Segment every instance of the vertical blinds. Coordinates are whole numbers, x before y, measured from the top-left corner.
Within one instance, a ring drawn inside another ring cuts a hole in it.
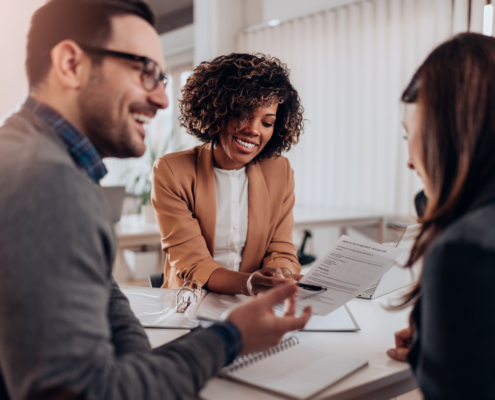
[[[467,20],[466,0],[368,0],[287,21],[275,27],[265,27],[242,32],[237,39],[237,51],[270,54],[288,65],[291,72],[291,81],[300,94],[305,111],[306,129],[299,144],[287,154],[295,173],[296,185],[296,203],[307,205],[326,205],[338,208],[351,208],[381,212],[391,215],[410,216],[414,214],[413,197],[422,186],[415,173],[407,169],[407,147],[401,125],[402,108],[400,102],[401,93],[416,69],[433,48],[456,32],[464,30]]]

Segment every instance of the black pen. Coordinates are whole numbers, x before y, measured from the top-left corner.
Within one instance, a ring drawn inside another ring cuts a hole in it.
[[[301,287],[299,288],[305,289],[311,291],[326,291],[327,289],[323,287],[319,286],[312,285],[300,283],[296,283],[296,286]]]

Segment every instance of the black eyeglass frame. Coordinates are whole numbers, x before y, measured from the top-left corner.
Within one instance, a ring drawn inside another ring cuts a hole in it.
[[[147,57],[123,52],[115,51],[97,47],[82,44],[78,44],[84,52],[97,55],[108,56],[120,58],[142,63],[143,65],[141,71],[141,81],[143,86],[146,90],[151,91],[155,90],[161,80],[165,88],[167,84],[169,79],[166,75],[164,75],[157,63],[153,60]],[[153,87],[150,88],[146,87],[145,81],[146,69],[150,63],[154,64],[160,73],[154,80]]]

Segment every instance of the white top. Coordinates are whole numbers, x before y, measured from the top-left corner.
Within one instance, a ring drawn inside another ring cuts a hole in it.
[[[214,168],[216,188],[216,222],[214,256],[214,261],[231,270],[239,271],[247,235],[248,223],[248,180],[246,171],[246,167],[239,170],[225,170]]]

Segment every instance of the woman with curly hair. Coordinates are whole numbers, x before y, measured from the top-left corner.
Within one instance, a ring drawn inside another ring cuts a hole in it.
[[[183,97],[180,103],[182,127],[205,144],[186,151],[166,155],[157,160],[154,167],[152,200],[162,238],[162,249],[166,254],[164,287],[179,287],[186,281],[192,280],[217,293],[253,295],[282,283],[298,274],[301,268],[292,242],[294,194],[294,181],[293,172],[287,159],[280,155],[297,143],[303,128],[302,108],[298,94],[289,81],[289,71],[278,59],[265,56],[233,53],[201,64],[195,69],[182,90]]]

